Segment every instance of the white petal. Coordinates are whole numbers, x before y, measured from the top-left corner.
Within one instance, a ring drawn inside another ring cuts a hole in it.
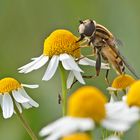
[[[67,79],[67,89],[69,89],[73,83],[74,79],[74,75],[72,71],[70,71]]]
[[[19,103],[24,103],[29,102],[29,99],[25,98],[19,91],[14,90],[13,89],[12,94],[15,100]]]
[[[38,86],[40,85],[31,85],[25,84],[21,84],[21,86],[33,89],[36,88],[40,87]]]
[[[62,61],[62,63],[63,67],[67,70],[74,70],[79,72],[83,72],[74,60],[75,59],[71,56],[67,54],[61,54],[60,57],[60,61]]]
[[[22,113],[22,108],[20,104],[19,103],[15,101],[15,103],[20,113]]]
[[[42,136],[51,135],[46,139],[49,140],[55,140],[59,139],[59,138],[72,133],[79,131],[85,131],[92,130],[94,127],[94,123],[91,119],[85,118],[87,119],[80,118],[64,117],[62,118],[61,118],[53,123],[45,127],[40,131],[40,135]]]
[[[104,140],[120,140],[120,138],[116,136],[109,136],[109,137]]]
[[[13,102],[11,96],[7,93],[5,93],[2,98],[2,106],[3,116],[5,119],[9,118],[13,115],[14,109]]]
[[[35,63],[43,57],[43,55],[42,55],[38,57],[35,58],[37,59],[33,59],[33,61],[17,69],[19,70],[23,70],[28,68],[35,64]]]
[[[107,119],[101,122],[102,126],[109,130],[114,131],[127,131],[130,127],[130,125],[126,123],[121,122],[123,121],[118,121],[109,119],[108,121]]]
[[[37,107],[40,105],[32,99],[26,92],[24,89],[25,88],[20,88],[19,91],[25,98],[29,99],[29,102],[27,103],[25,103],[26,106],[28,103],[32,106]],[[24,103],[23,105],[24,107]]]
[[[23,108],[27,109],[32,108],[32,107],[33,106],[28,103],[22,103]]]
[[[48,56],[44,56],[42,55],[41,57],[37,58],[30,63],[26,65],[25,64],[25,68],[24,65],[22,69],[22,67],[20,68],[18,69],[20,69],[19,73],[28,73],[34,70],[38,69],[44,65],[46,64],[49,59],[49,57]]]
[[[116,102],[112,103],[107,103],[106,106],[106,118],[102,123],[102,125],[106,128],[110,130],[117,131],[127,131],[131,126],[132,125],[140,118],[139,111],[140,110],[136,107],[133,107],[129,108],[126,103],[122,102]]]
[[[56,71],[59,63],[59,56],[53,56],[49,63],[49,64],[45,73],[42,80],[48,81],[49,80],[52,78]]]
[[[77,80],[82,84],[86,84],[85,83],[80,72],[74,71],[72,71]]]
[[[79,60],[79,64],[84,65],[86,65],[95,66],[96,62],[97,61],[89,59],[85,57]],[[81,57],[82,57],[82,56],[81,55]]]
[[[86,58],[80,59],[78,63],[82,65],[86,65],[93,66],[95,67],[96,61],[85,57]],[[101,63],[101,69],[110,69],[109,64],[105,63]]]

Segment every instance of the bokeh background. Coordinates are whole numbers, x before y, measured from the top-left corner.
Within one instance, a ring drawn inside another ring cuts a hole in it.
[[[140,73],[139,55],[140,53],[140,0],[135,0],[131,1],[125,0],[72,0],[69,1],[65,0],[0,0],[0,78],[9,77],[13,77],[24,83],[31,84],[38,84],[41,86],[37,89],[31,90],[27,90],[31,97],[33,97],[40,105],[40,107],[36,109],[24,110],[23,115],[26,117],[34,131],[37,133],[42,127],[60,117],[61,115],[61,107],[58,103],[58,94],[61,93],[59,70],[55,76],[50,81],[46,82],[41,80],[44,73],[46,69],[46,66],[38,70],[25,75],[23,74],[18,74],[17,68],[29,62],[31,57],[35,57],[41,55],[42,52],[44,39],[53,31],[56,29],[67,29],[74,33],[75,35],[79,36],[77,30],[79,23],[77,22],[81,19],[85,19],[90,18],[95,20],[105,26],[112,31],[117,38],[121,39],[124,45],[119,47],[127,58],[130,63],[134,66],[136,70]],[[5,121],[2,117],[2,113],[0,111],[0,140],[30,140],[30,139],[16,115],[9,119]],[[107,86],[104,80],[105,71],[101,71],[99,78],[86,80],[87,84],[96,86],[102,90],[107,96],[106,88]],[[135,125],[124,137],[125,140],[140,140],[139,132],[138,126]],[[84,69],[90,74],[94,74],[95,72],[94,68],[88,67],[81,67]],[[115,72],[111,70],[109,77],[110,81],[116,76]],[[70,93],[76,89],[82,85],[76,84],[72,89]],[[86,54],[89,51],[85,51]],[[99,132],[99,136],[101,135]]]

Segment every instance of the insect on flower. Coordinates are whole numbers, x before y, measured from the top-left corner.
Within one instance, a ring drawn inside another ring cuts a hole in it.
[[[98,76],[100,72],[101,62],[101,58],[102,58],[110,64],[111,64],[114,69],[116,70],[117,74],[121,74],[120,75],[125,73],[125,65],[133,75],[138,79],[139,79],[139,77],[136,73],[134,69],[128,63],[125,58],[118,49],[117,46],[117,42],[114,36],[108,29],[101,25],[97,23],[93,20],[87,19],[88,20],[80,21],[79,29],[80,37],[78,41],[76,42],[83,41],[84,39],[88,40],[88,44],[85,44],[89,46],[92,45],[93,51],[93,55],[96,55],[96,76]],[[106,73],[106,80],[108,81],[107,77],[108,77],[109,68]]]

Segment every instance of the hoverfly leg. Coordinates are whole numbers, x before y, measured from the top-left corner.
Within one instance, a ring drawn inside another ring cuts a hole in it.
[[[96,62],[95,66],[96,70],[96,76],[99,76],[100,71],[101,67],[101,59],[100,48],[97,52],[96,58]]]
[[[109,70],[108,68],[106,72],[105,81],[106,81],[109,86],[110,84],[108,77],[109,71]]]

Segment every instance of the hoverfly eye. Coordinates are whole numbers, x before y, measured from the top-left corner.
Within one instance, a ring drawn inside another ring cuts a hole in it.
[[[94,23],[95,22],[89,22],[89,23],[85,25],[84,35],[85,34],[87,36],[92,36],[96,29],[96,27]]]

